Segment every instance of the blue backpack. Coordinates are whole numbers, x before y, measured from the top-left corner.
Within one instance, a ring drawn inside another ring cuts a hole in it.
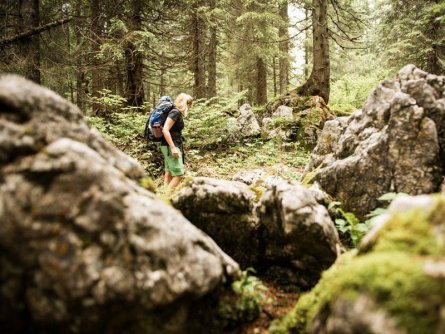
[[[154,141],[161,141],[163,136],[162,129],[166,119],[169,111],[173,109],[174,106],[172,98],[168,96],[162,96],[159,100],[156,106],[152,111],[146,123],[144,133],[144,137],[149,140]]]

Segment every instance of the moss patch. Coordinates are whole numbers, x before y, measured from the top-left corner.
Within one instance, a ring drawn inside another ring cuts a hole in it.
[[[390,219],[378,233],[377,241],[372,250],[377,252],[400,251],[412,254],[436,256],[443,256],[445,253],[445,247],[444,242],[436,230],[443,230],[445,226],[445,196],[437,197],[437,204],[428,212],[418,208],[403,213],[399,212],[392,215]]]
[[[445,256],[444,234],[445,210],[445,196],[437,196],[435,205],[428,211],[417,208],[405,212],[395,213],[378,233],[377,240],[369,253],[361,254],[347,253],[337,260],[336,264],[324,273],[318,285],[309,293],[301,297],[294,309],[280,321],[270,327],[270,333],[309,333],[315,316],[327,306],[331,306],[339,297],[353,301],[360,295],[369,296],[378,308],[384,311],[396,321],[397,326],[411,333],[425,334],[435,332],[441,321],[440,311],[445,305],[445,283],[443,277],[430,277],[424,271],[424,266],[427,261],[441,259]]]
[[[305,333],[309,332],[312,319],[324,306],[340,297],[355,300],[359,294],[364,294],[369,296],[384,310],[394,317],[400,327],[408,330],[413,333],[425,334],[430,333],[440,319],[440,306],[445,304],[445,284],[439,279],[426,276],[422,270],[424,262],[421,258],[414,258],[406,254],[398,252],[383,252],[354,257],[347,255],[332,268],[325,272],[319,284],[308,294],[303,296],[295,308],[280,322],[271,327],[271,333]]]

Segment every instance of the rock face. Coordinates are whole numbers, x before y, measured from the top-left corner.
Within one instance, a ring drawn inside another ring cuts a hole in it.
[[[0,246],[2,250],[0,254],[0,332],[5,333],[45,333],[49,332],[72,333],[184,333],[193,322],[188,318],[194,301],[207,295],[238,270],[237,264],[222,252],[213,241],[192,225],[176,211],[134,182],[144,175],[142,168],[134,161],[105,142],[95,129],[90,129],[77,108],[52,92],[18,77],[6,76],[0,79]]]
[[[443,333],[445,329],[445,243],[445,195],[428,196],[424,195],[414,197],[408,196],[397,198],[391,205],[387,213],[383,216],[378,228],[365,238],[365,243],[360,246],[358,254],[346,253],[327,271],[311,292],[301,297],[296,306],[285,318],[271,328],[270,333],[414,333],[418,334]]]
[[[306,171],[326,192],[342,202],[345,209],[353,212],[362,217],[378,205],[377,198],[383,194],[390,192],[402,192],[414,195],[438,191],[442,181],[445,159],[445,77],[432,75],[418,69],[411,64],[401,70],[395,80],[383,82],[369,97],[362,109],[355,112],[348,118],[340,118],[326,123]]]
[[[281,181],[271,182],[267,191],[263,194],[258,203],[254,203],[254,194],[244,183],[233,181],[225,181],[207,178],[196,178],[179,192],[173,203],[189,220],[212,237],[222,249],[236,260],[245,268],[252,266],[268,273],[284,284],[295,284],[303,288],[308,288],[316,283],[322,271],[330,266],[336,259],[339,241],[336,229],[325,208],[317,203],[311,192],[296,183]]]
[[[273,114],[272,113],[272,118],[276,118],[281,117],[288,119],[293,119],[293,112],[292,108],[285,106],[279,106]]]
[[[260,127],[256,118],[252,110],[252,107],[248,104],[243,104],[239,110],[239,114],[237,118],[230,118],[228,121],[227,127],[232,140],[249,137],[255,136],[260,133]]]
[[[297,183],[280,182],[274,185],[264,193],[257,208],[257,215],[263,229],[263,245],[264,249],[263,264],[272,265],[272,270],[277,270],[289,280],[301,287],[309,287],[317,282],[322,271],[328,268],[335,260],[337,256],[337,246],[340,242],[334,225],[325,207],[318,204],[311,192]]]
[[[172,201],[173,205],[182,212],[185,217],[189,219],[192,223],[212,237],[220,247],[237,261],[242,267],[246,268],[253,265],[258,261],[259,249],[258,227],[252,214],[254,193],[243,182],[233,181],[226,181],[203,177],[199,177],[194,179],[183,188]]]

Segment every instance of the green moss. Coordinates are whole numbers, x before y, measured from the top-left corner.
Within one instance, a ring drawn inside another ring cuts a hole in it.
[[[402,213],[395,213],[379,232],[376,244],[373,248],[373,251],[383,252],[392,251],[400,251],[412,254],[438,256],[443,256],[445,253],[445,245],[437,235],[436,230],[438,226],[445,226],[445,197],[437,197],[437,204],[428,212],[418,208]]]
[[[366,295],[372,298],[378,307],[388,312],[397,322],[398,326],[406,329],[413,333],[424,334],[430,333],[440,320],[440,307],[445,304],[445,286],[441,280],[426,276],[422,270],[424,262],[422,258],[414,258],[408,254],[397,252],[381,252],[360,256],[345,255],[330,269],[324,273],[320,282],[310,293],[302,297],[294,309],[280,322],[270,328],[270,333],[309,333],[312,319],[324,306],[340,297],[354,299],[360,294]]]
[[[318,166],[318,167],[307,173],[301,181],[301,184],[305,187],[309,187],[313,182],[315,177],[318,173],[321,168],[321,165]]]
[[[248,187],[254,192],[255,196],[255,202],[258,202],[266,190],[267,189],[263,186],[259,185],[252,185]]]
[[[356,255],[349,253],[341,257],[332,268],[324,273],[321,280],[311,292],[301,297],[295,308],[279,322],[275,323],[271,328],[271,333],[305,333],[309,332],[313,319],[320,311],[340,297],[354,300],[360,295],[368,296],[375,302],[376,307],[385,311],[394,318],[398,326],[412,333],[425,334],[433,332],[440,322],[440,310],[445,306],[445,285],[443,279],[426,275],[423,270],[425,262],[429,260],[442,259],[445,254],[444,236],[445,210],[445,196],[435,196],[436,204],[428,211],[417,208],[404,212],[394,213],[383,227],[379,230],[376,241],[369,253]]]
[[[157,191],[157,188],[155,183],[153,179],[149,177],[144,177],[139,180],[139,182],[140,186],[154,193],[158,192]]]

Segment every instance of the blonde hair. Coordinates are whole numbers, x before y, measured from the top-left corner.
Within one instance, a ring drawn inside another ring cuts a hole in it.
[[[181,93],[176,97],[175,101],[175,105],[176,107],[181,113],[184,117],[187,117],[188,110],[193,106],[193,98],[189,95],[185,93]]]

